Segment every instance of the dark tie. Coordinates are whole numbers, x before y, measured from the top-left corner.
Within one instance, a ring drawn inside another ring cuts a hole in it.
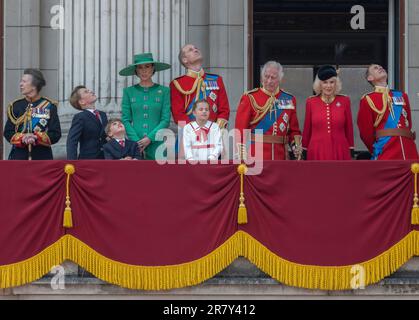
[[[101,124],[102,122],[102,118],[101,120],[100,114],[98,110],[95,110],[94,113],[97,119]]]

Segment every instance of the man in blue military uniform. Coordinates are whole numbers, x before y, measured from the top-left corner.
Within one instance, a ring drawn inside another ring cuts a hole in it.
[[[8,120],[5,126],[4,132],[4,136],[8,142],[12,144],[12,149],[8,160],[52,160],[53,156],[51,146],[59,141],[61,137],[61,128],[57,110],[57,103],[45,97],[40,97],[40,92],[46,84],[43,74],[38,69],[26,69],[22,77],[20,84],[20,90],[23,97],[12,102],[8,108]]]

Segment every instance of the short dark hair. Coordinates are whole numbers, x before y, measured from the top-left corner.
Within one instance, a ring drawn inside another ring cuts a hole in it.
[[[201,100],[197,100],[193,105],[192,110],[193,113],[195,111],[200,103],[204,103],[208,105],[209,108],[210,106],[209,102],[205,99],[199,99]]]
[[[112,124],[116,122],[123,123],[121,119],[119,118],[113,118],[109,120],[108,121],[107,126],[105,128],[105,132],[107,136],[109,136],[111,125],[112,127]]]
[[[32,85],[35,86],[38,92],[39,93],[46,84],[46,81],[41,71],[37,69],[29,68],[27,69],[25,69],[23,74],[26,75],[31,75],[32,77]]]
[[[82,109],[79,103],[79,101],[81,98],[79,91],[80,89],[84,89],[87,88],[83,85],[78,85],[80,86],[75,87],[72,92],[69,100],[71,105],[75,108],[75,109],[80,110]]]

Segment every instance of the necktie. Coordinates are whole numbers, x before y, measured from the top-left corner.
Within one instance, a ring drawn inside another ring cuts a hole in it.
[[[99,111],[95,110],[94,113],[97,119],[101,124],[102,122]]]
[[[124,140],[120,140],[119,143],[119,144],[123,149],[125,146],[125,141]]]

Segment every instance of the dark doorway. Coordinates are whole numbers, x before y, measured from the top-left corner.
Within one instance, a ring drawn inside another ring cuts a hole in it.
[[[267,61],[276,60],[285,65],[309,65],[315,67],[324,64],[336,64],[335,47],[339,44],[345,45],[346,47],[340,63],[347,66],[354,66],[367,65],[373,62],[379,63],[387,68],[388,64],[389,20],[389,0],[316,0],[312,1],[302,0],[254,0],[253,5],[254,54],[253,59],[254,69],[253,77],[254,85],[258,85],[260,77],[260,66]],[[366,26],[365,30],[352,30],[351,21],[354,16],[351,12],[351,8],[356,5],[361,5],[365,10]]]

